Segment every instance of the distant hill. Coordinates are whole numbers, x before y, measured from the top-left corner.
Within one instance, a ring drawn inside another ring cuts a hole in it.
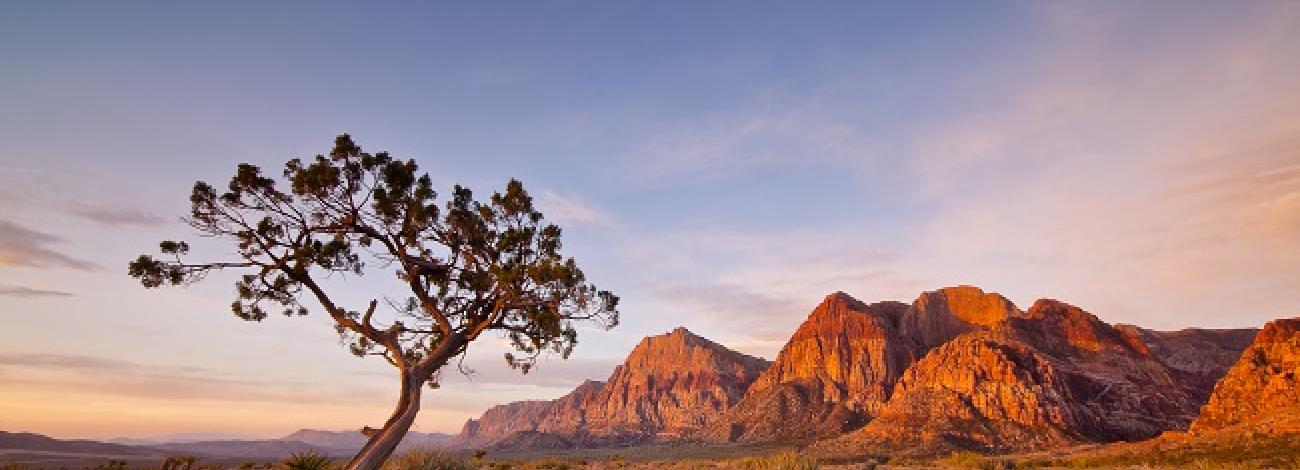
[[[61,440],[34,433],[15,433],[0,431],[0,450],[7,451],[23,450],[30,451],[79,454],[149,456],[164,453],[160,449],[138,446],[115,444],[86,440]]]
[[[326,449],[330,449],[336,453],[353,454],[362,447],[366,441],[366,437],[357,431],[337,431],[302,429],[278,439],[282,441],[293,441],[300,442]],[[425,433],[412,431],[408,432],[399,446],[399,450],[411,448],[443,447],[452,439],[453,435],[438,433]]]
[[[219,459],[279,460],[296,453],[314,452],[340,458],[350,457],[364,444],[365,438],[360,432],[311,430],[303,429],[278,439],[241,439],[159,442],[151,440],[118,438],[114,443],[85,440],[64,440],[33,433],[0,432],[0,461],[12,461],[56,467],[71,466],[108,459],[127,460],[133,462],[150,461],[176,455],[189,455]],[[399,449],[443,446],[453,437],[445,434],[412,432],[406,436]]]
[[[345,455],[348,451],[313,445],[298,441],[292,441],[277,439],[269,440],[227,440],[168,443],[159,444],[152,446],[164,450],[173,455],[181,454],[203,456],[256,459],[281,459],[296,453],[312,452],[334,456]]]

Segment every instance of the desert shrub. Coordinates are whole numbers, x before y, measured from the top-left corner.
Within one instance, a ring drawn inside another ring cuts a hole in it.
[[[165,459],[160,470],[191,470],[197,460],[195,456],[172,456]]]
[[[962,468],[986,470],[1001,470],[1014,468],[1014,464],[1010,461],[986,457],[978,453],[969,451],[961,451],[950,454],[943,462],[946,466],[958,468]]]
[[[324,455],[310,451],[308,452],[292,454],[289,458],[281,462],[280,466],[287,470],[331,470],[334,466],[334,460]]]
[[[742,469],[749,470],[818,470],[820,466],[816,459],[800,455],[795,452],[784,452],[763,457],[747,457],[736,462],[736,466]]]
[[[543,459],[529,462],[526,467],[531,470],[569,470],[575,468],[569,463],[564,461],[553,459]]]
[[[128,470],[128,466],[127,462],[119,460],[111,460],[105,463],[97,465],[92,469],[96,470]]]
[[[474,466],[465,458],[457,454],[420,449],[413,449],[388,460],[384,467],[385,470],[473,470]]]

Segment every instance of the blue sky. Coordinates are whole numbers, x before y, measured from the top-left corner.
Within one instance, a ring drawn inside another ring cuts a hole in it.
[[[448,386],[428,397],[417,429],[450,431],[495,402],[558,396],[585,378],[603,378],[639,338],[681,325],[742,351],[770,358],[821,296],[840,289],[865,300],[910,300],[923,290],[963,283],[1001,292],[1023,307],[1040,297],[1066,299],[1108,320],[1156,328],[1257,326],[1271,318],[1295,315],[1300,279],[1300,9],[1293,2],[1006,2],[792,3],[718,2],[428,4],[89,2],[21,2],[0,6],[0,275],[0,428],[75,437],[152,436],[179,431],[272,436],[300,427],[353,428],[382,421],[396,392],[386,364],[351,359],[320,316],[247,324],[230,316],[228,278],[185,290],[143,291],[125,275],[125,262],[163,238],[182,237],[187,190],[194,180],[224,181],[239,161],[276,167],[289,158],[324,152],[336,134],[349,131],[365,148],[417,159],[444,189],[457,181],[485,192],[517,176],[566,230],[566,247],[601,285],[624,296],[624,324],[612,332],[584,331],[574,357],[521,378],[502,367],[500,343],[486,342],[467,358],[477,377],[448,376]],[[336,285],[357,303],[386,289],[381,279]]]

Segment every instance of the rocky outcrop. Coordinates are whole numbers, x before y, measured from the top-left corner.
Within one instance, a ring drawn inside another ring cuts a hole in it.
[[[461,433],[457,439],[457,444],[466,447],[484,447],[492,443],[503,439],[518,431],[530,431],[535,430],[537,425],[549,411],[553,401],[531,400],[515,402],[494,406],[485,411],[478,419],[470,419],[462,427]]]
[[[465,446],[501,448],[542,445],[549,447],[570,445],[601,446],[676,438],[704,427],[734,404],[749,386],[771,364],[766,360],[738,353],[694,334],[681,327],[669,333],[643,339],[614,371],[606,382],[587,381],[565,396],[553,401],[515,403],[491,408],[480,419],[466,423],[460,442]]]
[[[914,302],[902,318],[899,327],[899,334],[915,343],[918,350],[923,352],[940,345],[964,333],[998,325],[1009,318],[1022,315],[1018,308],[1009,300],[997,293],[986,293],[977,287],[967,286],[956,286],[923,293]]]
[[[1212,395],[1191,427],[1191,433],[1204,433],[1228,430],[1237,430],[1269,434],[1300,433],[1300,318],[1278,320],[1268,323],[1214,389]]]
[[[909,307],[899,302],[884,302],[868,305],[838,291],[826,297],[809,315],[791,337],[769,369],[757,379],[734,409],[700,435],[705,439],[715,441],[765,441],[821,437],[837,434],[859,426],[886,402],[895,382],[914,357],[911,343],[900,339],[896,326]]]
[[[1004,342],[987,332],[971,332],[943,344],[906,371],[886,409],[863,429],[842,438],[819,444],[819,448],[833,452],[848,449],[855,451],[941,453],[959,449],[999,450],[1047,447],[1078,440],[1077,429],[1083,419],[1074,412],[1071,402],[1078,400],[1066,376],[1056,367],[1052,360],[1024,344]]]

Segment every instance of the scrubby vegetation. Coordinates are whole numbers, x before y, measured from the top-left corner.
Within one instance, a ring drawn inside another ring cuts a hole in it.
[[[461,455],[439,451],[422,449],[413,449],[390,458],[384,466],[384,470],[473,470],[477,468],[467,458]]]
[[[1010,460],[988,457],[978,453],[969,451],[951,453],[948,458],[944,459],[943,463],[948,466],[956,468],[987,470],[994,470],[1013,469],[1017,467]]]
[[[281,463],[280,467],[285,470],[332,470],[335,466],[334,460],[325,455],[314,452],[306,452],[302,453],[296,453]]]
[[[797,453],[788,451],[764,457],[750,457],[739,460],[735,463],[735,467],[746,470],[816,470],[821,467],[817,460],[809,457],[803,456]]]

